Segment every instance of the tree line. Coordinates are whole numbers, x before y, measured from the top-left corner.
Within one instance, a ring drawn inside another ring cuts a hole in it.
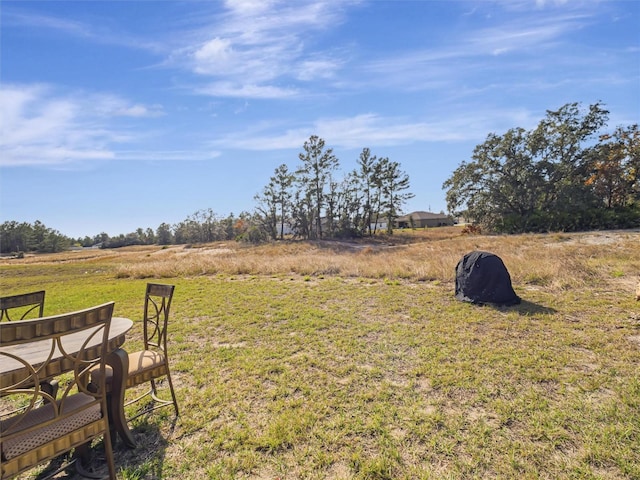
[[[502,135],[493,133],[488,135],[485,142],[475,147],[471,161],[462,163],[444,183],[448,210],[451,214],[462,215],[491,231],[507,233],[588,230],[636,227],[640,225],[640,132],[638,125],[620,126],[611,133],[601,132],[607,123],[609,113],[599,101],[585,110],[577,103],[569,103],[554,111],[548,110],[546,116],[534,129],[512,128]]]
[[[0,224],[0,249],[1,253],[20,253],[36,251],[46,253],[50,253],[62,251],[67,249],[72,245],[72,240],[56,230],[47,227],[39,221],[32,224],[26,222],[8,221]]]
[[[237,217],[231,214],[226,217],[219,217],[210,209],[198,211],[173,226],[163,222],[155,230],[138,228],[136,231],[111,237],[104,232],[97,235],[74,238],[68,237],[55,230],[46,227],[38,220],[34,224],[9,221],[0,225],[0,251],[5,254],[27,252],[52,253],[67,250],[72,247],[89,247],[112,248],[136,245],[151,245],[192,244],[226,240],[241,240],[257,242],[266,237],[258,232],[255,226],[259,224],[254,215],[244,212]]]

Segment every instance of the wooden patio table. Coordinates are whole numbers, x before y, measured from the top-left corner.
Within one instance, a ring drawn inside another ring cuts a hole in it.
[[[124,396],[129,362],[127,353],[121,346],[125,343],[126,333],[134,326],[131,319],[120,317],[113,317],[110,324],[108,350],[106,363],[113,369],[112,398],[109,408],[109,420],[125,444],[132,449],[136,446],[134,439],[128,427],[124,413]],[[10,354],[15,354],[35,368],[40,365],[51,355],[54,361],[50,364],[51,368],[42,373],[42,380],[49,379],[73,369],[73,363],[66,359],[58,347],[52,349],[51,340],[42,340],[18,345],[3,347],[0,338],[0,351]],[[89,348],[99,349],[101,341],[100,335],[92,335],[93,329],[61,336],[61,342],[64,350],[71,353],[77,353],[84,343]],[[5,387],[16,383],[27,376],[28,367],[18,361],[3,356],[3,360],[0,366],[0,386]]]

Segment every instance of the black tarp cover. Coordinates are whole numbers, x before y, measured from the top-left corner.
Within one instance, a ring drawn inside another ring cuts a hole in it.
[[[519,304],[521,300],[513,290],[510,276],[502,260],[494,254],[481,251],[474,251],[467,254],[457,263],[456,270],[455,295],[458,300],[479,304],[488,303],[502,305],[512,305]]]

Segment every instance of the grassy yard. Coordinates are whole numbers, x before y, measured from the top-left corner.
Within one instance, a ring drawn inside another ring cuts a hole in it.
[[[229,243],[197,247],[144,247],[109,251],[88,251],[0,260],[0,289],[4,295],[46,288],[46,315],[116,300],[116,314],[137,320],[125,349],[140,347],[142,301],[147,280],[176,284],[169,344],[181,415],[174,420],[171,409],[158,410],[131,425],[139,447],[133,451],[116,442],[116,465],[121,479],[505,479],[640,479],[640,302],[635,301],[635,287],[640,279],[640,231],[508,236],[462,236],[455,227],[400,234],[367,242],[310,242],[250,247]],[[523,304],[512,307],[475,306],[454,300],[454,267],[462,255],[474,249],[489,250],[503,259]]]

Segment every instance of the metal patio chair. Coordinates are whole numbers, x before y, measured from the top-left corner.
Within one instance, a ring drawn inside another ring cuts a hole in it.
[[[143,335],[144,345],[143,350],[129,353],[129,365],[126,385],[127,389],[148,383],[150,387],[139,395],[125,402],[125,406],[133,404],[149,396],[154,400],[126,420],[130,421],[153,410],[166,406],[173,405],[176,417],[179,411],[170,371],[167,347],[167,333],[171,303],[175,286],[162,284],[148,283],[146,289],[143,313]],[[171,400],[159,397],[157,379],[166,378],[168,384]],[[108,390],[112,372],[107,366],[106,373]],[[97,378],[96,372],[92,372],[92,379]]]

